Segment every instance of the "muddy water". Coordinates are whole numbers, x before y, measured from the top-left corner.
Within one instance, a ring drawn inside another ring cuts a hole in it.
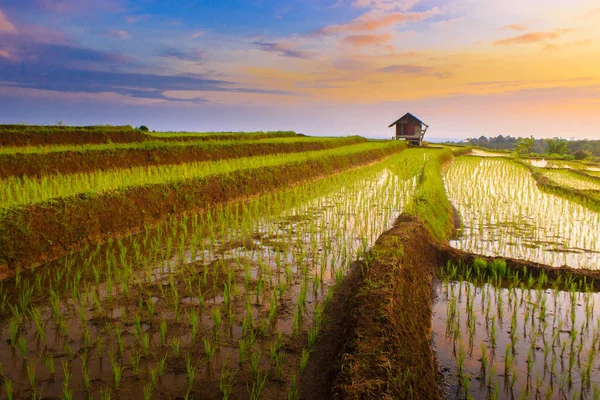
[[[488,284],[478,285],[465,281],[438,282],[436,287],[437,301],[434,305],[432,322],[433,340],[436,354],[445,377],[445,392],[448,399],[464,399],[468,395],[475,399],[499,398],[504,399],[538,398],[543,399],[593,399],[600,395],[600,350],[598,346],[600,335],[600,322],[598,311],[600,304],[600,295],[596,293],[569,292],[547,289],[498,288]]]
[[[508,160],[473,157],[463,157],[455,160],[445,171],[444,178],[448,196],[460,215],[462,226],[456,239],[451,241],[451,246],[481,255],[512,257],[557,266],[566,265],[576,268],[600,269],[600,215],[565,198],[540,192],[526,167]]]
[[[33,392],[44,397],[58,397],[69,393],[74,399],[103,398],[110,392],[112,398],[175,398],[180,397],[223,398],[222,392],[231,388],[231,398],[248,398],[262,376],[267,376],[262,391],[263,398],[281,398],[294,389],[293,376],[299,377],[299,365],[302,352],[314,327],[314,314],[342,277],[349,264],[374,243],[377,237],[390,226],[402,210],[415,185],[417,169],[400,177],[382,163],[351,174],[343,174],[333,181],[295,189],[282,194],[215,211],[211,214],[170,221],[163,226],[126,239],[96,246],[3,283],[1,293],[7,294],[0,321],[0,360],[4,377],[11,382],[16,398],[32,397]],[[117,386],[114,372],[121,369],[123,377]],[[29,306],[25,294],[31,289],[33,294]],[[36,326],[31,311],[41,315]],[[54,359],[55,373],[49,367],[48,359]],[[214,349],[211,357],[205,346]],[[30,385],[28,372],[35,380]],[[22,303],[12,311],[10,306]]]

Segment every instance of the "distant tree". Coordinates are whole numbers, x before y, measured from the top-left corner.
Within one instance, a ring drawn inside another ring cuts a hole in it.
[[[530,138],[520,138],[517,143],[517,150],[519,154],[524,155],[531,153],[531,149],[535,142],[535,138],[532,136],[528,137]]]
[[[547,151],[550,154],[569,154],[570,152],[567,140],[560,138],[555,138],[551,139],[545,139],[545,142],[548,148]]]
[[[142,125],[137,129],[144,132],[149,132],[149,128],[146,126]]]

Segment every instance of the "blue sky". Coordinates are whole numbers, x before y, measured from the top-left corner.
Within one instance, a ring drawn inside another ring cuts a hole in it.
[[[594,1],[526,0],[518,3],[495,0],[486,1],[484,8],[479,0],[364,0],[242,1],[0,0],[0,122],[6,123],[143,124],[158,130],[254,130],[291,129],[310,134],[359,134],[384,137],[392,134],[387,125],[409,110],[431,125],[433,136],[462,137],[499,134],[599,138],[600,78],[597,67],[600,63],[600,8]]]

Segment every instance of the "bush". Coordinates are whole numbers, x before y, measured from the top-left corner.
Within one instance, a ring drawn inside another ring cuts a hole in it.
[[[591,152],[585,150],[581,150],[581,149],[574,152],[573,155],[576,160],[583,160],[591,156]]]
[[[143,125],[139,127],[138,130],[145,132],[149,132],[149,128],[146,126]]]

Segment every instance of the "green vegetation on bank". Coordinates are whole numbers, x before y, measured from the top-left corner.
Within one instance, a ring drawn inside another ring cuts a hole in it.
[[[428,151],[429,159],[425,162],[415,195],[411,202],[406,206],[406,213],[416,217],[424,223],[431,231],[434,237],[441,241],[447,241],[452,234],[454,228],[452,206],[446,194],[445,188],[442,176],[442,167],[453,159],[453,152],[446,148],[441,150]]]
[[[150,141],[126,143],[107,143],[75,145],[71,144],[43,146],[0,147],[0,155],[19,154],[37,154],[98,152],[113,152],[129,150],[138,150],[151,151],[160,150],[183,151],[190,148],[196,148],[208,152],[219,149],[253,145],[259,143],[273,144],[312,143],[353,143],[366,142],[365,138],[359,136],[341,137],[299,137],[297,136],[291,137],[284,136],[261,139],[254,139],[241,142],[237,140],[211,141]]]

